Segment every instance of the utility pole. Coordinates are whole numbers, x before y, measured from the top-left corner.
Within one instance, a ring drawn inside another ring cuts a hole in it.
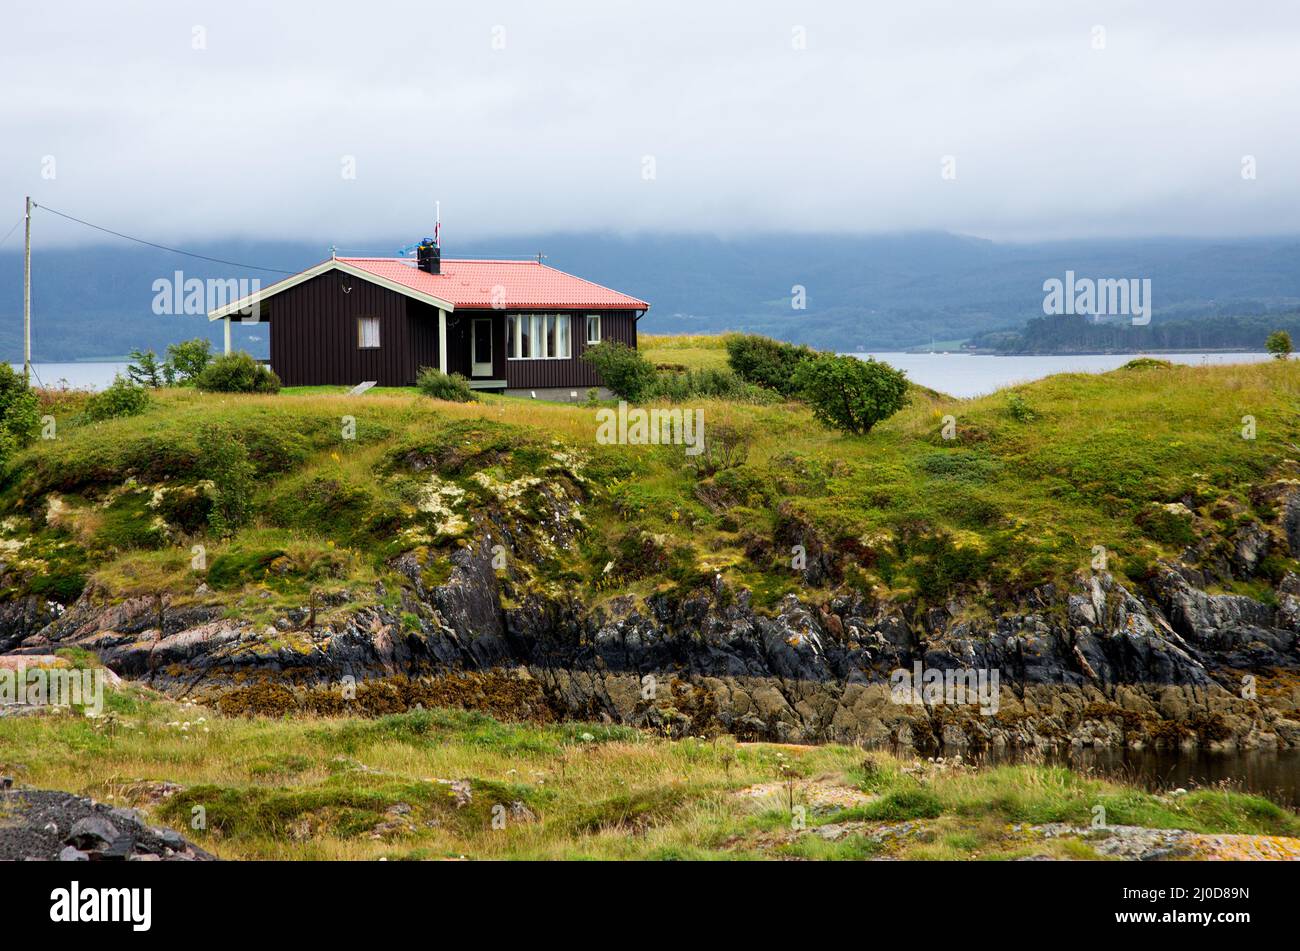
[[[26,381],[30,386],[31,376],[31,319],[30,315],[31,299],[31,212],[32,202],[28,195],[25,200],[25,240],[24,263],[24,372]]]

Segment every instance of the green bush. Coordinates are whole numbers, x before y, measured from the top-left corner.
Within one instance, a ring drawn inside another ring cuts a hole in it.
[[[875,424],[899,411],[907,401],[907,383],[904,373],[884,363],[847,356],[822,354],[799,364],[795,374],[795,384],[803,396],[812,406],[815,418],[825,425],[851,434],[866,435]]]
[[[1140,357],[1127,362],[1119,369],[1133,371],[1155,369],[1172,369],[1174,365],[1171,361],[1146,357]]]
[[[197,376],[194,381],[196,388],[210,392],[259,393],[277,393],[281,387],[281,382],[277,375],[267,367],[259,363],[249,353],[239,351],[229,354],[224,354],[211,361]]]
[[[779,401],[780,397],[770,390],[745,381],[731,370],[716,368],[704,368],[673,372],[659,371],[655,380],[643,394],[645,399],[662,399],[680,402],[692,399],[721,399],[762,404]]]
[[[918,789],[914,790],[898,790],[861,808],[860,813],[864,819],[879,821],[902,821],[938,818],[942,812],[942,804],[936,795],[928,790]]]
[[[13,452],[31,443],[36,437],[40,428],[40,414],[38,397],[30,389],[24,376],[16,372],[8,363],[0,363],[0,463],[5,462]]]
[[[248,450],[241,436],[230,427],[214,424],[202,425],[197,434],[199,453],[199,467],[201,474],[213,482],[214,495],[208,517],[209,525],[216,534],[223,537],[229,536],[249,520],[252,512],[252,497],[256,484],[256,469],[250,460]]]
[[[1035,413],[1021,394],[1012,391],[1007,397],[1007,413],[1018,422],[1031,422],[1037,417]]]
[[[800,366],[816,356],[816,352],[805,346],[792,344],[757,335],[738,335],[729,336],[726,342],[729,363],[733,371],[744,381],[773,390],[788,398],[797,397],[799,388],[794,381],[795,373]]]
[[[211,342],[203,337],[189,340],[167,346],[167,367],[170,372],[171,380],[181,385],[193,384],[198,376],[205,370],[212,361]]]
[[[604,342],[587,348],[581,357],[594,367],[606,386],[617,395],[629,401],[639,401],[649,397],[656,382],[657,372],[640,352],[621,343]]]
[[[477,394],[471,388],[467,379],[459,373],[445,374],[435,368],[426,367],[420,369],[417,379],[417,386],[421,393],[435,399],[456,402],[470,402],[477,399]]]
[[[1265,343],[1266,350],[1276,358],[1284,360],[1288,358],[1293,349],[1290,334],[1284,330],[1278,330],[1271,333]]]
[[[87,401],[83,414],[88,421],[99,421],[116,418],[135,416],[143,413],[150,403],[150,397],[146,388],[121,375],[116,375],[112,384],[104,390],[94,395]]]

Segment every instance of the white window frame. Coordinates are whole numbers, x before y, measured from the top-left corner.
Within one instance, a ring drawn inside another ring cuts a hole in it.
[[[358,316],[358,349],[377,349],[381,348],[380,318],[376,316]],[[373,327],[373,343],[367,343],[367,327]]]
[[[566,360],[572,358],[572,315],[561,313],[544,314],[507,314],[507,360]],[[528,354],[523,353],[523,328],[527,328]]]
[[[592,346],[600,343],[602,339],[601,314],[587,314],[585,324],[585,342],[587,346]],[[595,331],[595,337],[592,336],[592,329],[594,325]]]

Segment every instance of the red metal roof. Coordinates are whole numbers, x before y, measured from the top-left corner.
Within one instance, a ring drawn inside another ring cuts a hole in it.
[[[417,269],[410,259],[338,257],[338,261],[385,279],[450,302],[457,308],[540,308],[649,309],[646,302],[534,261],[443,259],[437,275]]]

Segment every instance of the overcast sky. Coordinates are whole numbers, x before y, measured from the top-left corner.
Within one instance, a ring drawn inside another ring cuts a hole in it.
[[[236,236],[317,240],[350,248],[403,233],[414,240],[431,230],[435,200],[442,201],[444,246],[453,253],[455,238],[570,230],[747,232],[945,230],[1010,240],[1119,235],[1238,235],[1300,232],[1300,5],[1278,0],[1135,2],[715,2],[446,3],[46,2],[5,5],[0,40],[6,88],[0,103],[1,234],[19,216],[24,193],[65,212],[160,241],[199,240]],[[47,218],[40,222],[46,242],[86,240],[87,234]],[[1243,178],[1243,157],[1254,156],[1255,179]]]

